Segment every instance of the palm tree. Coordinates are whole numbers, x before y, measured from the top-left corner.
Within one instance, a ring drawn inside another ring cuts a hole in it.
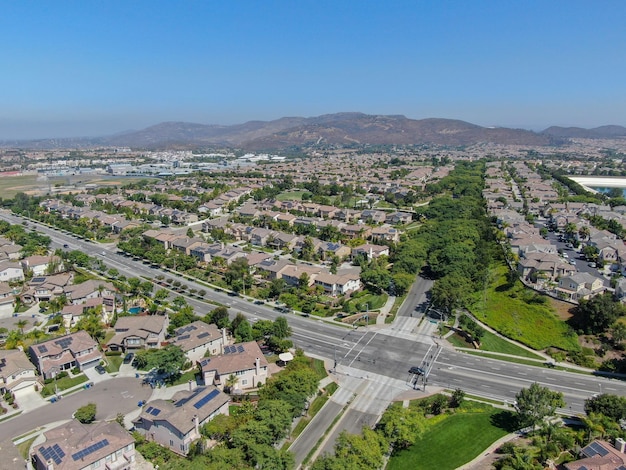
[[[233,374],[231,374],[228,378],[225,383],[225,387],[228,391],[228,393],[232,393],[233,390],[238,382],[238,378]]]
[[[23,336],[24,333],[23,328],[28,324],[28,320],[24,319],[21,319],[17,321],[16,325],[20,331],[20,332]]]

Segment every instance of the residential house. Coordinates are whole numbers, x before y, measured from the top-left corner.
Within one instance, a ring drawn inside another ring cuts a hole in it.
[[[102,357],[101,353],[98,348],[98,343],[90,337],[88,333],[82,330],[71,334],[56,338],[30,346],[29,351],[30,358],[37,367],[40,373],[45,379],[54,377],[56,373],[77,367],[81,370],[98,365]]]
[[[91,424],[82,424],[77,420],[73,419],[68,422],[44,432],[45,442],[34,445],[31,452],[31,461],[35,470],[68,470],[91,469],[114,470],[134,470],[136,466],[134,438],[116,421],[101,421]]]
[[[13,290],[6,282],[0,282],[0,306],[5,305],[12,304],[14,300],[14,295]]]
[[[339,296],[349,294],[360,289],[361,285],[360,276],[357,274],[351,274],[337,275],[329,273],[322,273],[315,276],[314,283],[315,286],[321,286],[328,295],[335,296]]]
[[[4,258],[14,261],[20,258],[20,255],[23,248],[21,245],[9,242],[0,246],[0,254],[2,254]]]
[[[71,328],[75,326],[85,313],[92,309],[99,312],[99,320],[103,323],[108,324],[113,318],[115,310],[115,299],[112,297],[97,297],[95,298],[90,298],[80,304],[72,304],[64,306],[61,313],[66,328]]]
[[[20,263],[9,261],[0,261],[0,282],[11,282],[22,281],[25,279],[24,272]]]
[[[143,349],[149,349],[160,348],[165,339],[169,323],[169,319],[167,315],[142,315],[136,316],[119,317],[114,327],[115,334],[108,343],[107,346],[110,350],[116,351],[120,350],[125,351]]]
[[[351,254],[353,259],[360,255],[366,255],[368,260],[372,260],[373,258],[377,258],[381,256],[389,256],[389,246],[370,244],[364,244],[359,246],[352,249]]]
[[[558,294],[570,300],[577,301],[581,299],[586,299],[603,292],[605,289],[602,279],[585,272],[581,272],[568,276],[564,276],[559,281],[559,285],[556,290]]]
[[[606,441],[596,439],[583,448],[580,452],[581,459],[561,464],[567,470],[623,470],[626,466],[626,457],[625,453],[626,447],[626,441],[620,438],[616,438],[614,447]]]
[[[257,343],[253,341],[251,342],[240,343],[224,347],[224,354],[214,357],[203,358],[198,362],[205,384],[215,385],[222,391],[229,381],[233,381],[227,385],[235,390],[243,390],[257,387],[265,383],[270,375],[269,365]]]
[[[341,260],[347,258],[351,253],[351,248],[339,242],[321,242],[317,251],[317,252],[321,259],[326,260],[331,259],[334,255]]]
[[[76,305],[86,302],[88,299],[100,297],[106,297],[110,298],[114,296],[116,289],[111,283],[100,280],[88,280],[83,283],[67,286],[64,289],[65,294],[69,302]]]
[[[398,243],[400,239],[400,231],[397,229],[390,226],[382,226],[378,227],[374,227],[371,232],[371,238],[373,241]]]
[[[412,220],[412,214],[404,212],[394,212],[386,215],[385,222],[393,225],[404,224],[409,224]]]
[[[38,380],[36,372],[36,368],[26,355],[23,350],[19,349],[4,350],[0,348],[0,393],[4,394],[8,392],[13,394],[17,397],[26,392],[33,391],[36,384],[38,384]]]
[[[225,328],[221,330],[214,324],[208,324],[202,321],[196,321],[179,328],[175,331],[174,338],[170,340],[170,344],[178,346],[182,349],[188,359],[195,363],[208,354],[212,356],[222,354],[224,346],[229,344]]]
[[[27,289],[21,294],[21,298],[25,303],[29,304],[33,302],[48,301],[65,293],[64,288],[73,282],[73,273],[60,273],[49,276],[38,276],[31,279],[28,283]]]
[[[615,287],[615,297],[625,303],[626,299],[626,277],[620,277],[617,281]]]
[[[193,442],[201,437],[200,430],[202,426],[220,414],[228,416],[229,410],[230,397],[213,386],[207,386],[198,388],[192,391],[180,391],[176,393],[171,401],[159,399],[148,402],[139,416],[133,421],[136,431],[143,435],[147,440],[155,442],[181,455],[187,455]]]
[[[62,271],[63,268],[62,263],[60,258],[56,256],[46,256],[34,255],[20,260],[24,271],[32,271],[34,276],[41,276],[47,274],[52,274],[56,272]]]

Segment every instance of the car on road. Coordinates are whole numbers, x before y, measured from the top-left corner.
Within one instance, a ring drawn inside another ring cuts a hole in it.
[[[410,368],[409,371],[410,374],[423,375],[425,374],[425,372],[422,368],[415,366],[414,366]]]
[[[134,355],[134,353],[128,353],[124,358],[123,363],[125,364],[129,364],[133,361]]]
[[[64,248],[66,249],[70,247],[69,246],[68,244],[64,244],[63,247]]]
[[[596,264],[595,262],[591,262],[587,264],[589,265],[587,266],[594,268],[596,268]]]
[[[101,365],[97,365],[96,367],[95,365],[95,370],[101,375],[105,374],[106,373],[106,369]]]

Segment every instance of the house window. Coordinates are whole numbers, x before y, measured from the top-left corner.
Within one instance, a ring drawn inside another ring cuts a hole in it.
[[[100,461],[95,461],[97,462],[92,463],[90,467],[91,469],[95,469],[100,467]]]
[[[243,386],[247,385],[248,381],[246,379],[242,379],[242,385],[245,385]]]
[[[174,445],[174,444],[173,440],[170,440],[170,447],[173,447]]]

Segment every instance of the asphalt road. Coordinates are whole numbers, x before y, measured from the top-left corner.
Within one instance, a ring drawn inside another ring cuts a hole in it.
[[[27,413],[23,414],[4,422],[0,426],[0,442],[26,433],[41,426],[59,421],[71,419],[73,413],[80,407],[92,402],[97,404],[97,412],[96,419],[114,419],[119,412],[125,414],[137,408],[139,400],[147,400],[152,393],[152,389],[141,385],[141,379],[131,378],[117,378],[97,383],[90,389],[82,390],[66,396],[55,403],[50,403]]]
[[[569,409],[576,413],[582,411],[585,399],[602,392],[626,396],[626,383],[622,380],[523,365],[490,359],[445,349],[434,366],[428,381],[429,385],[463,389],[467,393],[496,399],[513,401],[515,393],[535,382],[563,392]],[[418,342],[419,338],[398,337],[393,328],[352,330],[340,325],[318,319],[289,315],[289,323],[293,331],[292,338],[296,346],[314,354],[331,359],[337,358],[338,363],[359,369],[366,373],[372,373],[403,380],[407,377],[407,371],[410,366],[420,364],[429,346]],[[49,235],[56,245],[70,244],[70,249],[79,249],[92,256],[100,257],[107,265],[114,267],[127,276],[143,276],[152,278],[159,273],[171,278],[178,278],[170,272],[155,269],[89,242],[38,225],[37,229]],[[240,311],[250,318],[275,319],[280,313],[268,306],[255,304],[243,297],[232,297],[220,292],[215,292],[191,281],[177,277],[191,288],[208,290],[207,298],[228,306],[232,315]],[[199,314],[208,312],[212,307],[204,302],[189,298],[189,303],[193,305]],[[2,212],[0,217],[13,223],[21,223],[21,219]],[[420,303],[426,289],[426,284],[416,294],[413,302]],[[409,300],[402,309],[402,316],[416,307]]]

